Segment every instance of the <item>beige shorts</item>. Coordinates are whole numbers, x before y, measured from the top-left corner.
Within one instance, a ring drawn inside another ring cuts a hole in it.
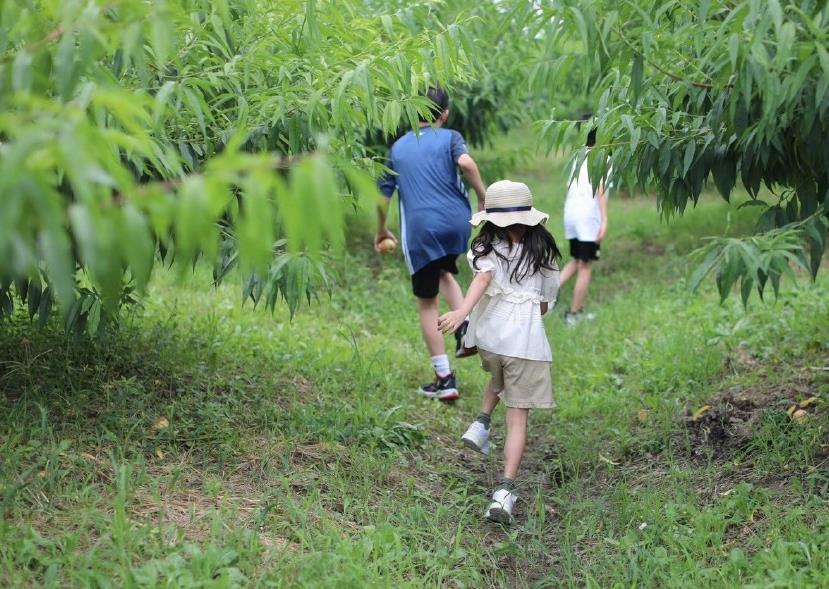
[[[551,362],[530,360],[505,356],[479,349],[482,368],[491,374],[493,387],[507,407],[520,408],[555,408],[552,392],[551,371]]]

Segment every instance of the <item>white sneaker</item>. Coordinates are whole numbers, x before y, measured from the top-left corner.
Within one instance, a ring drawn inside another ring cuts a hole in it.
[[[593,321],[596,317],[596,313],[586,312],[580,311],[575,313],[567,310],[564,315],[564,320],[568,326],[575,326],[579,322],[584,320],[589,321]]]
[[[490,431],[480,422],[475,419],[461,438],[467,447],[477,450],[485,455],[489,454],[491,447],[489,439]]]
[[[512,523],[512,514],[513,508],[519,496],[505,489],[498,489],[493,493],[492,500],[484,516],[489,520],[498,523],[508,525]]]

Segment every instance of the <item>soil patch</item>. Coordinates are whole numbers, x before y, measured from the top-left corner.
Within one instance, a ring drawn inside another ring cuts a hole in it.
[[[792,371],[791,379],[787,383],[770,384],[762,363],[741,348],[732,353],[731,366],[738,371],[751,371],[762,375],[761,380],[754,387],[736,386],[718,393],[700,406],[686,411],[683,421],[689,436],[691,455],[695,457],[709,457],[721,461],[730,459],[734,454],[743,450],[759,429],[764,416],[771,411],[777,411],[791,419],[797,416],[792,413],[802,407],[806,418],[825,413],[825,399],[821,398],[815,369],[810,366],[803,366]]]

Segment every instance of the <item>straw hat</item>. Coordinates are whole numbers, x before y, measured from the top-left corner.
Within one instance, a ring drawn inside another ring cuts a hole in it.
[[[493,183],[488,187],[485,197],[485,210],[473,215],[470,222],[474,227],[487,220],[500,227],[505,227],[515,224],[521,224],[531,226],[545,223],[549,216],[533,207],[533,197],[527,185],[523,183],[504,180]]]

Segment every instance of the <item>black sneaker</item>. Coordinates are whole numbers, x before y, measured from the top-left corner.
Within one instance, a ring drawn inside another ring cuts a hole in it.
[[[454,333],[456,341],[456,347],[455,358],[463,358],[475,355],[478,351],[476,346],[470,347],[464,346],[463,340],[468,328],[469,321],[465,320]]]
[[[443,378],[436,376],[436,380],[432,383],[420,387],[419,393],[427,397],[444,401],[452,401],[459,398],[459,393],[456,386],[455,373],[451,373]]]

